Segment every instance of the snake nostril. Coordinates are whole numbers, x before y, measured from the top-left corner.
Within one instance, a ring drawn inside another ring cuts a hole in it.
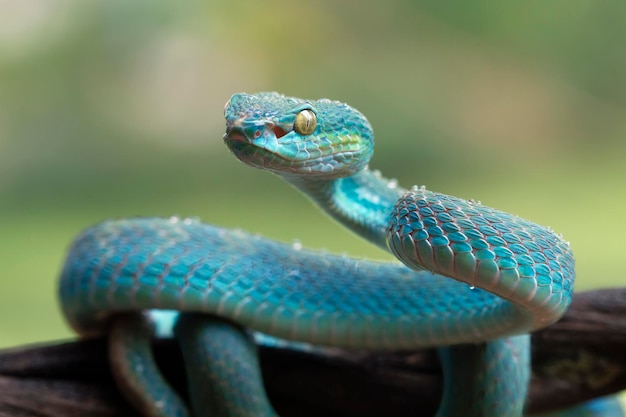
[[[274,126],[273,129],[273,131],[277,139],[279,139],[285,135],[286,135],[287,132],[285,130],[278,126]]]

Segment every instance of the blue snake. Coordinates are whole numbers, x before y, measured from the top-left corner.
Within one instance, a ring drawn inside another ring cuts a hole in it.
[[[223,140],[234,156],[245,164],[278,174],[302,192],[334,219],[374,244],[391,251],[401,262],[373,262],[312,251],[236,231],[219,228],[191,219],[140,218],[107,221],[84,231],[72,244],[60,281],[61,306],[69,323],[82,336],[109,334],[112,368],[119,385],[131,403],[146,416],[272,416],[277,415],[264,392],[254,346],[247,329],[276,338],[322,346],[377,349],[411,349],[437,346],[444,370],[444,394],[437,416],[521,416],[529,378],[529,332],[557,321],[571,302],[574,280],[574,259],[568,243],[548,228],[475,202],[415,187],[406,190],[367,167],[375,146],[372,128],[363,114],[346,104],[329,100],[303,100],[274,93],[234,94],[225,106],[226,130]],[[181,312],[174,329],[186,361],[192,411],[165,382],[152,361],[149,343],[154,331],[151,311],[163,309]]]

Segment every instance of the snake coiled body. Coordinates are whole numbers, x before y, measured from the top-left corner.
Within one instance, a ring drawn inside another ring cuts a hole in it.
[[[570,305],[574,281],[574,259],[568,243],[549,229],[484,205],[415,187],[407,191],[366,167],[373,151],[373,131],[364,116],[348,105],[328,100],[308,101],[267,93],[253,95],[235,94],[226,105],[226,144],[236,157],[252,166],[277,173],[307,195],[328,214],[374,244],[389,249],[402,263],[371,262],[307,250],[239,232],[217,228],[189,219],[136,219],[109,221],[86,230],[72,245],[61,279],[61,300],[67,320],[83,335],[104,334],[124,320],[124,313],[166,309],[218,317],[229,322],[215,331],[212,323],[202,325],[202,316],[183,320],[176,333],[194,357],[210,354],[213,362],[232,364],[199,372],[199,366],[190,366],[192,391],[199,391],[204,372],[213,385],[233,386],[211,394],[191,393],[194,414],[203,415],[202,409],[213,408],[225,415],[273,415],[270,404],[263,400],[237,402],[236,398],[262,398],[263,392],[251,349],[243,347],[235,360],[226,360],[222,352],[246,345],[245,338],[208,348],[211,335],[238,331],[239,326],[284,339],[319,345],[379,349],[406,349],[440,345],[446,383],[440,416],[521,416],[529,373],[528,332],[556,321]],[[145,410],[154,393],[168,389],[144,386],[127,396]],[[119,371],[122,386],[138,384],[122,382],[133,378],[132,372]],[[226,383],[244,375],[259,384]],[[124,330],[113,346],[133,345],[122,341]],[[479,343],[482,348],[466,348],[465,343]],[[234,373],[234,361],[246,364]],[[119,358],[132,350],[120,348]]]

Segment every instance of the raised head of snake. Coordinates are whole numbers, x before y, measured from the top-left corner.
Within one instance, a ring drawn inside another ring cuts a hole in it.
[[[372,129],[366,118],[358,111],[344,103],[323,99],[313,101],[289,97],[276,93],[263,93],[251,95],[240,93],[232,96],[225,106],[226,130],[224,141],[236,157],[249,165],[287,176],[304,176],[331,179],[350,176],[364,169],[372,156],[374,143]]]

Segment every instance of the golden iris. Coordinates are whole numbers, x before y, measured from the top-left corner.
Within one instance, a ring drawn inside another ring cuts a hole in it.
[[[317,120],[316,116],[314,112],[310,110],[303,110],[297,114],[294,124],[294,129],[298,134],[303,135],[308,135],[314,132],[316,128],[317,124]]]

